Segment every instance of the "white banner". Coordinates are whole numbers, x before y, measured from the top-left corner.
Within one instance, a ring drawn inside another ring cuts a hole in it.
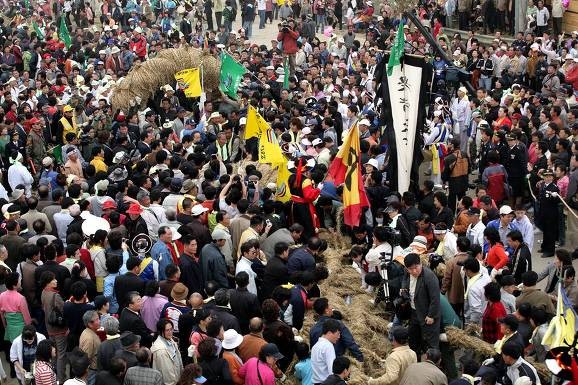
[[[422,67],[418,66],[413,66],[406,63],[402,66],[399,65],[394,67],[392,75],[388,77],[388,82],[392,116],[396,142],[398,185],[397,191],[401,194],[409,190],[410,182],[410,176],[414,154],[414,148],[419,108],[419,104],[422,79]]]

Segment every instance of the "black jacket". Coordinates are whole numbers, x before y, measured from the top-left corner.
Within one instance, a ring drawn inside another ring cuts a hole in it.
[[[190,232],[192,236],[196,239],[197,243],[197,250],[201,250],[207,244],[211,243],[212,239],[211,234],[207,226],[203,224],[197,219],[194,219],[185,226]]]
[[[232,314],[236,317],[240,325],[241,333],[244,335],[249,333],[249,322],[252,317],[261,317],[261,309],[259,300],[257,296],[246,289],[248,288],[229,289],[230,297],[230,305]]]
[[[516,249],[511,257],[511,259],[507,266],[511,273],[514,277],[516,285],[522,283],[522,275],[526,272],[532,270],[531,251],[526,243],[522,243],[518,249]]]
[[[516,178],[520,178],[524,177],[527,173],[528,155],[527,150],[525,145],[521,143],[517,143],[515,146],[509,149],[509,154],[507,163],[504,165],[508,173],[508,177]]]
[[[222,321],[224,330],[233,329],[240,333],[241,333],[239,321],[232,313],[230,309],[220,306],[216,306],[211,310],[211,314],[213,318],[217,318]]]
[[[127,296],[129,292],[136,291],[142,296],[144,293],[144,281],[139,277],[135,274],[131,272],[128,272],[123,275],[118,276],[115,280],[114,285],[114,292],[116,297],[119,304],[119,314],[121,314],[122,310],[127,306],[128,300]]]
[[[418,208],[421,213],[429,215],[430,217],[434,217],[435,215],[435,207],[433,201],[433,192],[429,192],[429,193],[423,196],[420,200],[418,204]]]
[[[270,297],[274,289],[278,286],[284,284],[288,282],[289,276],[287,266],[287,262],[280,258],[279,256],[275,255],[268,262],[265,268],[263,283],[263,299],[270,298]]]
[[[199,292],[204,295],[205,280],[203,275],[201,266],[199,262],[193,260],[193,257],[183,253],[180,258],[179,262],[181,273],[180,281],[189,289],[189,293]]]
[[[97,358],[97,366],[99,371],[104,371],[109,370],[110,366],[110,360],[114,357],[116,352],[122,348],[120,338],[115,338],[113,339],[108,339],[102,342],[98,349]]]
[[[96,376],[95,383],[97,385],[122,385],[122,380],[118,377],[113,375],[107,371],[99,371]]]
[[[439,322],[441,314],[440,299],[439,295],[440,291],[438,277],[428,268],[423,266],[422,272],[417,279],[414,295],[414,303],[418,322],[422,325],[425,325],[425,317],[434,318],[434,322]],[[410,277],[407,273],[401,287],[409,291]]]
[[[211,385],[232,385],[233,383],[230,372],[228,362],[221,358],[213,357],[208,360],[199,360],[199,365],[201,366],[203,375],[207,380],[204,384]]]
[[[131,331],[135,334],[141,336],[140,345],[143,346],[149,347],[152,345],[153,339],[148,328],[142,319],[139,314],[135,313],[127,308],[123,309],[119,318],[119,329],[120,333],[127,331]]]
[[[70,277],[70,272],[67,267],[62,266],[55,261],[47,260],[44,264],[36,268],[34,273],[35,277],[36,287],[42,289],[40,285],[40,278],[43,272],[49,271],[55,274],[58,284],[57,288],[59,291],[63,289],[65,280]],[[37,290],[38,297],[43,290]]]
[[[322,385],[346,385],[347,383],[339,376],[335,374],[331,374],[330,376],[326,378],[327,379],[320,384]]]

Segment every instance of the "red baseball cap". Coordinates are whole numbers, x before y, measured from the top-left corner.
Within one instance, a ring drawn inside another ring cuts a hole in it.
[[[42,122],[41,120],[36,117],[34,117],[30,119],[29,122],[31,125],[34,124],[38,124]]]

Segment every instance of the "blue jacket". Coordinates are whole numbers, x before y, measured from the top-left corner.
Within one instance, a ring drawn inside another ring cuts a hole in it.
[[[172,256],[170,251],[165,243],[161,240],[157,240],[154,244],[151,250],[151,256],[154,260],[158,262],[159,266],[159,280],[166,280],[165,270],[166,266],[172,264]]]
[[[291,288],[291,294],[289,303],[292,307],[292,326],[299,330],[302,328],[306,309],[307,293],[305,289],[300,285],[296,285]]]
[[[353,356],[360,362],[363,362],[363,355],[349,330],[342,321],[339,320],[341,336],[337,343],[334,345],[336,356],[343,356],[348,349]],[[322,334],[323,325],[326,320],[331,319],[331,317],[325,316],[321,316],[316,324],[310,329],[310,343],[313,347]]]
[[[288,260],[287,266],[289,275],[290,275],[297,271],[314,271],[316,263],[315,264],[315,259],[312,254],[308,251],[307,247],[303,247],[294,251],[290,256]]]

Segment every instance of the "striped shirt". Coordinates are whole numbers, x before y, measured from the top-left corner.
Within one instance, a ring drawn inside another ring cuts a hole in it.
[[[56,385],[56,375],[52,365],[44,361],[36,361],[35,366],[34,373],[35,385]]]

